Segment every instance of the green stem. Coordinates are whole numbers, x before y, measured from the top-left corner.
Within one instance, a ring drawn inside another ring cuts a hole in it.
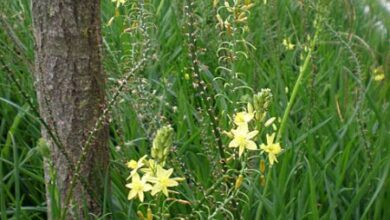
[[[269,185],[270,185],[270,181],[271,177],[272,169],[269,169],[266,179],[266,183],[264,188],[263,195],[265,197],[268,191]],[[260,220],[261,218],[261,216],[263,208],[263,202],[259,201],[259,204],[257,209],[256,214],[255,220]]]
[[[15,204],[16,208],[15,213],[15,217],[16,219],[20,219],[21,211],[21,205],[20,186],[20,175],[19,162],[19,158],[17,146],[14,140],[13,133],[9,133],[9,134],[11,137],[13,144],[13,152],[14,168],[14,172],[15,190]]]
[[[3,180],[3,163],[1,159],[0,162],[0,204],[1,220],[7,220],[5,201],[5,182]],[[3,157],[3,154],[1,149],[0,154],[0,156]]]
[[[292,94],[289,101],[286,109],[283,116],[279,131],[278,132],[276,139],[278,141],[280,140],[286,128],[287,120],[300,88],[302,84],[306,72],[310,62],[314,48],[318,39],[319,32],[319,28],[317,28],[315,35],[312,41],[311,42],[309,50],[304,62],[303,66],[300,69],[299,75],[293,89]]]

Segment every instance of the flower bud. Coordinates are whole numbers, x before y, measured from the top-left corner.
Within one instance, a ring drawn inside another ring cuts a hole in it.
[[[236,190],[240,187],[242,183],[244,178],[243,175],[240,174],[236,180],[235,184],[235,188]]]
[[[276,117],[271,117],[273,118],[269,118],[264,124],[265,127],[267,127],[271,125],[273,125],[274,121],[275,121]]]
[[[153,220],[153,214],[151,209],[149,207],[147,210],[147,220]]]
[[[262,174],[266,173],[265,172],[265,167],[266,169],[265,162],[264,160],[261,160],[259,165],[259,169]]]
[[[259,179],[260,183],[261,186],[264,187],[266,182],[265,180],[265,176],[263,175],[261,175]]]
[[[151,156],[160,164],[165,164],[165,162],[168,156],[171,147],[173,143],[173,138],[174,132],[172,127],[168,126],[164,126],[158,130],[156,135],[153,141],[153,145],[151,151]]]
[[[253,96],[253,106],[255,113],[256,111],[255,118],[258,121],[262,121],[268,111],[271,104],[272,99],[272,95],[271,90],[267,88],[268,89],[263,89],[258,93]]]

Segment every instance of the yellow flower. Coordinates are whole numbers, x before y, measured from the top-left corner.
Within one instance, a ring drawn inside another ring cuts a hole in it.
[[[129,179],[137,173],[138,169],[139,169],[145,165],[144,162],[144,161],[147,156],[148,155],[145,155],[138,160],[139,161],[132,160],[128,162],[127,163],[127,167],[131,169],[132,169],[131,173],[129,177],[126,179]]]
[[[145,162],[145,163],[147,167],[141,169],[141,172],[145,173],[145,175],[148,175],[150,177],[155,177],[156,171],[157,171],[157,167],[159,166],[157,162],[155,160],[151,159],[150,159]]]
[[[377,81],[382,81],[385,77],[385,75],[383,74],[379,75],[374,76],[374,80]]]
[[[380,66],[378,67],[373,70],[374,76],[374,80],[377,81],[381,81],[385,79],[385,76],[383,66]]]
[[[233,140],[229,143],[229,147],[234,148],[239,147],[239,155],[240,157],[245,149],[245,148],[249,150],[256,150],[257,146],[255,142],[250,139],[254,138],[258,133],[258,131],[256,130],[249,132],[247,124],[243,124],[236,129],[234,129],[231,131],[233,134]]]
[[[267,140],[267,145],[263,144],[260,147],[260,149],[264,152],[268,153],[269,161],[271,166],[275,163],[273,162],[278,162],[276,155],[278,155],[282,150],[280,143],[274,143],[275,133],[274,133],[270,135],[267,134],[266,136]]]
[[[126,185],[126,187],[131,189],[128,196],[128,200],[130,200],[138,196],[139,199],[142,203],[144,199],[144,192],[149,191],[153,188],[152,187],[151,185],[147,183],[147,177],[145,176],[143,176],[141,180],[140,177],[138,173],[136,173],[132,178],[132,182]]]
[[[154,195],[160,192],[161,192],[165,193],[163,194],[168,197],[168,187],[171,187],[178,186],[178,182],[176,181],[180,181],[184,179],[182,178],[170,178],[173,172],[172,168],[167,170],[161,167],[162,166],[157,166],[157,172],[155,177],[150,177],[149,180],[150,182],[154,183],[151,193],[151,195]]]
[[[283,44],[287,50],[291,50],[294,49],[295,45],[291,43],[289,39],[288,38],[284,38],[286,39],[283,39],[282,45]]]
[[[244,111],[245,112],[240,112],[235,115],[234,119],[234,123],[238,126],[244,125],[245,123],[245,125],[249,123],[254,117],[254,114],[253,113],[249,113]]]
[[[112,2],[116,2],[116,7],[118,7],[123,4],[125,4],[126,0],[112,0]]]

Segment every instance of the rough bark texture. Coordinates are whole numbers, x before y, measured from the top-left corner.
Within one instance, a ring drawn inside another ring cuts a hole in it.
[[[100,0],[32,0],[32,6],[34,34],[36,42],[35,73],[37,94],[40,106],[41,115],[53,132],[57,134],[74,167],[81,154],[81,150],[90,132],[94,127],[97,120],[101,115],[104,107],[105,99],[104,86],[105,82],[102,68],[100,47],[101,43],[100,18]],[[101,210],[101,200],[103,181],[108,163],[108,127],[104,125],[97,130],[89,152],[82,166],[80,176],[85,179],[84,184],[78,179],[72,198],[73,204],[68,213],[67,219],[85,218],[82,213],[83,206],[87,205],[90,213],[99,215]],[[49,143],[51,150],[51,160],[57,173],[57,184],[63,204],[69,189],[71,179],[74,173],[69,162],[50,137],[47,130],[42,129],[42,135]],[[51,219],[51,202],[48,201],[48,215]],[[48,167],[46,163],[45,175],[47,181],[49,178]]]

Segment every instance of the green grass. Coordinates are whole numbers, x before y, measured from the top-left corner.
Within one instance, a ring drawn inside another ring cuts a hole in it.
[[[257,50],[239,46],[235,49],[247,51],[248,59],[241,57],[230,67],[240,73],[238,80],[220,69],[216,54],[224,37],[218,37],[213,1],[197,1],[194,7],[196,22],[195,26],[203,80],[212,85],[204,96],[216,99],[215,113],[221,130],[229,130],[232,126],[228,116],[241,109],[246,99],[264,88],[271,88],[273,95],[273,103],[269,111],[270,116],[283,117],[290,99],[295,98],[285,118],[285,129],[281,137],[284,152],[278,157],[279,163],[265,171],[265,187],[259,182],[260,174],[249,175],[244,181],[237,200],[242,219],[390,219],[390,152],[388,146],[390,142],[390,52],[390,14],[376,1],[329,1],[326,5],[313,0],[299,1],[277,0],[265,4],[259,3],[252,9],[248,22],[249,32],[243,35]],[[112,110],[112,121],[110,125],[111,171],[111,188],[105,191],[104,213],[114,219],[136,219],[139,201],[127,199],[128,190],[125,186],[128,173],[125,162],[150,153],[151,141],[158,128],[169,123],[175,130],[175,149],[170,158],[170,167],[175,167],[175,176],[183,176],[192,180],[181,184],[177,198],[191,201],[194,205],[173,204],[169,214],[180,217],[187,216],[202,198],[203,192],[209,189],[221,178],[219,156],[203,97],[192,88],[193,79],[185,79],[191,67],[186,33],[188,18],[184,13],[184,2],[179,0],[165,1],[153,0],[145,7],[150,13],[147,22],[151,50],[145,68],[133,74]],[[6,1],[0,3],[0,184],[0,219],[46,219],[46,211],[43,160],[35,147],[40,135],[40,126],[33,81],[33,59],[34,49],[29,0]],[[115,18],[110,25],[106,24],[115,13],[115,4],[108,0],[102,0],[102,29],[104,41],[104,64],[108,79],[107,97],[112,97],[118,83],[142,55],[135,44],[145,41],[145,35],[124,33],[139,18],[131,3],[119,8],[120,16]],[[305,55],[300,46],[308,43],[307,36],[313,37],[316,30],[313,21],[319,14],[323,16],[322,28],[305,72],[301,76],[301,86],[295,87]],[[215,211],[227,194],[223,187],[217,187],[197,210],[201,212],[199,219],[205,219]],[[385,72],[385,80],[373,81],[373,69],[382,65]],[[283,47],[282,42],[288,36],[296,46],[291,52]],[[216,214],[215,219],[229,219],[228,212]],[[226,148],[230,139],[224,136],[221,140]],[[248,164],[258,171],[258,160]],[[369,14],[364,14],[365,6],[370,8]],[[259,140],[266,141],[264,132]],[[235,205],[225,204],[229,209]],[[320,12],[315,9],[320,4]]]

